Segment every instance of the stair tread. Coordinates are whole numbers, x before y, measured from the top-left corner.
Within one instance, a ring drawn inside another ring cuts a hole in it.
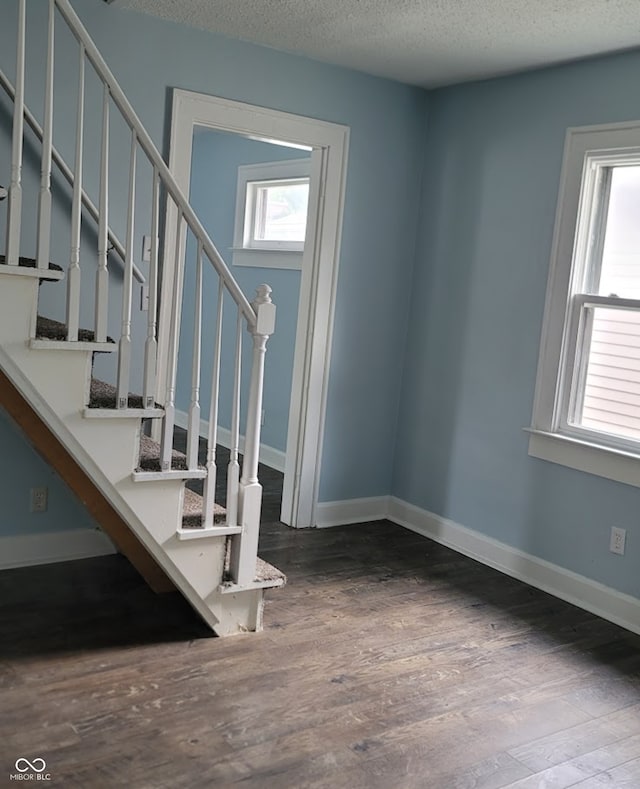
[[[282,580],[283,584],[286,583],[286,575],[277,568],[259,557],[256,557],[256,571],[255,582],[262,582]]]
[[[36,259],[20,256],[18,266],[25,268],[36,268],[37,264]],[[63,268],[57,264],[50,262],[48,265],[48,270],[60,272],[63,272]],[[0,257],[0,265],[6,265],[6,257],[3,253]]]
[[[202,528],[202,523],[203,505],[204,501],[202,496],[188,488],[185,488],[184,495],[182,527],[185,529],[195,529]],[[225,522],[226,510],[220,504],[214,503],[214,526]]]
[[[41,339],[57,341],[67,341],[67,328],[64,323],[53,319],[38,315],[36,325],[36,339]],[[79,329],[78,334],[78,341],[91,343],[95,341],[95,332],[87,329]],[[105,342],[112,343],[116,343],[111,337],[107,337]]]
[[[140,438],[140,451],[138,467],[138,471],[151,471],[156,472],[161,471],[160,462],[160,451],[161,445],[146,435],[142,434]],[[174,470],[187,470],[187,460],[186,455],[178,450],[172,449],[171,468]]]
[[[261,583],[273,581],[276,582],[281,581],[283,586],[286,582],[286,575],[273,565],[257,556],[256,559],[256,568],[254,582]],[[224,583],[230,583],[230,573],[231,540],[227,540],[224,570]]]
[[[94,409],[115,409],[117,400],[117,391],[116,387],[98,379],[92,378],[90,389],[90,398],[88,407]],[[128,395],[128,408],[139,409],[144,409],[143,399],[141,395],[135,394],[130,392]],[[155,408],[161,408],[157,405],[154,405]]]

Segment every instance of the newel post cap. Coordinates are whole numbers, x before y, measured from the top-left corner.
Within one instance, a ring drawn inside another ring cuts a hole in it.
[[[257,316],[255,334],[264,335],[270,335],[274,333],[276,308],[271,299],[272,288],[266,284],[261,284],[256,290],[256,297],[252,304]]]

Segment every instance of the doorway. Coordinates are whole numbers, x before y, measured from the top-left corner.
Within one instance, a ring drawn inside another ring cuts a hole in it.
[[[293,152],[306,149],[310,156],[310,180],[306,238],[302,255],[286,445],[283,461],[284,475],[280,521],[297,528],[315,526],[324,424],[346,175],[349,127],[206,95],[175,89],[173,95],[169,166],[184,194],[190,193],[194,129],[203,128],[236,135],[251,140],[287,147]],[[164,248],[175,249],[175,220],[168,208]],[[173,261],[168,262],[163,271],[163,288],[168,287],[173,277]],[[159,358],[163,360],[169,337],[161,331],[159,337]],[[169,325],[161,306],[160,327]],[[274,291],[274,300],[277,306],[278,293]],[[235,195],[229,195],[229,200],[235,203]],[[164,371],[159,369],[160,381]]]

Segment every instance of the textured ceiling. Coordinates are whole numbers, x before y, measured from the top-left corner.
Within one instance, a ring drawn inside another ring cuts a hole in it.
[[[114,5],[216,32],[412,84],[433,87],[503,74],[535,67],[640,46],[640,0],[113,0]]]

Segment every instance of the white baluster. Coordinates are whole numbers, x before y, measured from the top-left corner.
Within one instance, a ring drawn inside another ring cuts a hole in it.
[[[125,243],[126,253],[123,283],[122,324],[118,358],[117,401],[117,408],[127,408],[130,385],[131,347],[132,299],[135,213],[136,150],[137,146],[137,137],[135,131],[132,131],[130,161],[128,199],[127,229]]]
[[[177,224],[176,233],[174,277],[173,286],[169,343],[167,362],[167,383],[164,407],[165,412],[162,429],[160,459],[161,470],[167,470],[171,469],[171,458],[173,442],[173,433],[175,422],[175,404],[177,373],[177,361],[180,329],[179,320],[180,311],[179,306],[182,290],[182,268],[180,264],[183,241],[183,215],[181,210],[177,207]]]
[[[54,30],[55,4],[54,0],[49,0],[48,34],[43,132],[42,143],[41,176],[37,231],[37,268],[42,269],[48,269],[50,256],[51,210],[52,201],[51,196],[52,141],[53,133],[53,96],[54,74]]]
[[[241,366],[242,344],[242,314],[239,308],[237,319],[234,376],[232,408],[231,437],[230,459],[227,474],[227,499],[226,503],[227,517],[227,525],[232,526],[238,526],[238,518],[239,478],[240,473],[239,460],[239,431],[240,409]]]
[[[197,247],[196,276],[192,362],[192,378],[191,399],[188,416],[187,439],[187,463],[189,469],[196,469],[198,465],[200,415],[200,383],[202,320],[202,282],[203,278],[202,265],[202,243],[199,239]]]
[[[145,407],[150,408],[154,406],[155,400],[157,365],[157,315],[158,261],[159,219],[159,206],[160,186],[159,173],[154,165],[153,175],[152,198],[151,246],[148,287],[148,309],[147,338],[145,344],[144,375],[143,386],[143,399]]]
[[[102,130],[100,172],[98,246],[98,260],[96,276],[95,307],[95,342],[106,342],[108,319],[109,274],[108,270],[109,234],[108,218],[109,162],[109,115],[110,93],[105,83],[103,95]]]
[[[216,456],[217,450],[217,431],[220,373],[221,347],[222,341],[223,298],[224,290],[222,280],[219,281],[215,339],[214,348],[208,435],[207,440],[207,460],[206,464],[207,476],[205,480],[203,496],[204,500],[202,525],[206,528],[214,525],[214,508],[216,492],[217,474]]]
[[[259,533],[262,496],[262,487],[258,481],[258,471],[265,355],[267,342],[275,327],[275,306],[270,299],[271,287],[262,284],[257,290],[256,300],[252,304],[257,317],[255,326],[252,331],[253,339],[253,358],[250,385],[242,476],[240,483],[240,524],[243,530],[241,534],[232,539],[230,572],[236,583],[245,585],[254,581],[255,575]]]
[[[75,175],[72,204],[70,262],[67,274],[67,340],[76,342],[78,338],[80,306],[80,282],[81,276],[80,257],[82,207],[83,146],[84,117],[85,53],[84,46],[80,44],[76,130]]]
[[[24,108],[25,50],[26,20],[26,0],[20,0],[18,13],[16,78],[13,121],[11,175],[8,198],[6,233],[6,264],[18,266],[19,261],[22,203],[22,187],[21,183],[23,150]]]

